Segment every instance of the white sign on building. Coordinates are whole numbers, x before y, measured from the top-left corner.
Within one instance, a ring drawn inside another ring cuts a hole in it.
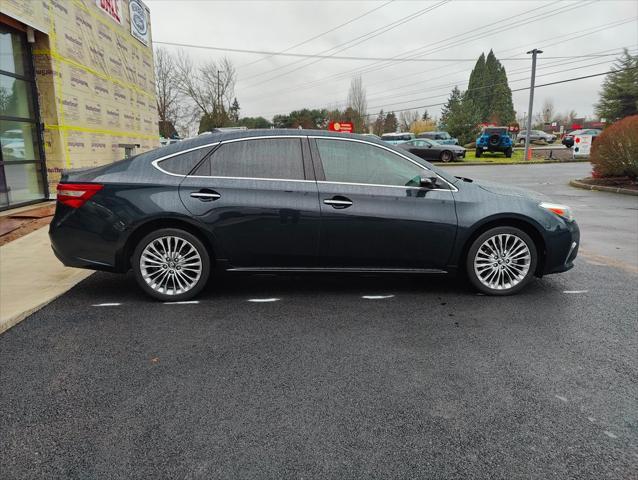
[[[150,32],[149,28],[150,20],[150,13],[148,8],[139,0],[130,0],[129,9],[131,28],[131,35],[147,46],[150,44]]]

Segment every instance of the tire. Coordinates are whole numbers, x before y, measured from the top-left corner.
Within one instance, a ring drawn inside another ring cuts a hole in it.
[[[512,156],[513,151],[511,147],[509,148],[507,148],[504,153],[506,158],[511,158]]]
[[[501,139],[500,135],[496,134],[489,136],[488,142],[490,146],[495,147],[499,145],[501,141]]]
[[[442,153],[441,151],[440,157],[439,157],[441,161],[447,163],[453,160],[454,159],[454,155],[449,151],[443,151]]]
[[[206,286],[210,273],[210,256],[204,244],[194,235],[184,230],[173,228],[163,228],[155,231],[147,235],[139,242],[134,251],[131,262],[132,268],[137,282],[143,291],[153,298],[163,301],[181,301],[193,298]],[[171,257],[176,261],[167,260],[166,252],[175,254]]]
[[[533,240],[523,231],[514,227],[495,227],[478,236],[469,248],[466,260],[466,273],[472,285],[480,292],[488,295],[499,296],[511,295],[523,289],[531,280],[534,275],[538,261],[538,254]],[[493,253],[504,253],[503,257],[493,256]]]
[[[521,138],[519,141],[520,144],[524,146],[525,144],[525,138]]]
[[[480,158],[482,154],[482,150],[477,148],[475,152],[475,156],[476,158]]]

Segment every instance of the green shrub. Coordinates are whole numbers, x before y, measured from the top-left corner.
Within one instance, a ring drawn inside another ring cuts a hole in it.
[[[627,176],[635,180],[638,175],[638,114],[623,119],[606,128],[596,139],[592,146],[590,158],[595,176],[605,177],[620,176]]]

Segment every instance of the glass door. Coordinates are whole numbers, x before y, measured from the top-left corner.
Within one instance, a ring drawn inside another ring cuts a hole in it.
[[[25,34],[0,23],[0,205],[0,210],[47,198],[47,190],[43,151],[40,140],[36,91],[31,55]]]

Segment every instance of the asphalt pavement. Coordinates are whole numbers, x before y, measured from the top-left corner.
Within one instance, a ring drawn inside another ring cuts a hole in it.
[[[527,186],[551,195],[556,201],[581,200],[575,209],[590,256],[579,258],[573,271],[536,280],[519,295],[499,299],[478,295],[460,281],[439,277],[405,276],[217,276],[195,303],[169,304],[150,301],[136,288],[133,277],[96,273],[0,337],[0,471],[5,479],[52,478],[374,478],[633,479],[638,471],[638,274],[618,263],[617,245],[626,256],[638,239],[624,243],[635,227],[631,215],[615,210],[632,207],[632,197],[571,189],[567,176],[579,177],[585,163],[554,166],[452,167],[455,173]],[[596,216],[617,234],[596,227]]]

